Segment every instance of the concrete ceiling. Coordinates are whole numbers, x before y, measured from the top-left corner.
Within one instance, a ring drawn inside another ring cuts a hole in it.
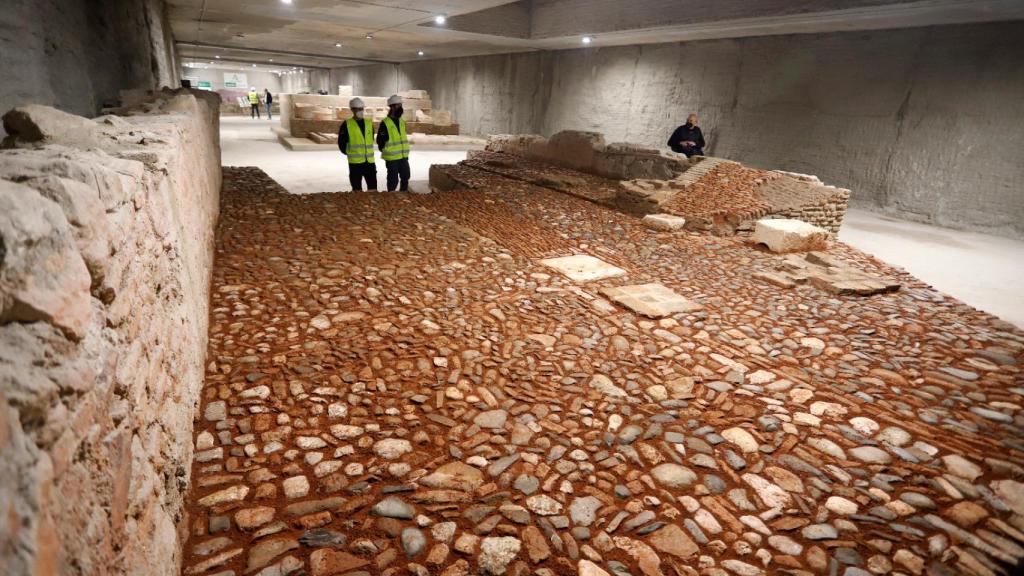
[[[497,0],[290,0],[168,0],[173,31],[182,57],[200,60],[222,59],[271,66],[340,67],[375,62],[403,62],[414,60],[535,50],[580,48],[583,35],[593,37],[592,47],[751,36],[906,27],[958,23],[1024,19],[1024,2],[1017,0],[714,0]],[[433,22],[438,14],[448,17],[444,25]]]

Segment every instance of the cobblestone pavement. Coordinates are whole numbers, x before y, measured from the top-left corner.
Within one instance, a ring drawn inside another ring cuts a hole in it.
[[[1024,554],[1023,334],[841,244],[828,253],[862,270],[899,279],[902,290],[869,298],[830,296],[807,285],[785,290],[751,277],[777,268],[780,258],[751,248],[741,239],[651,231],[638,220],[567,195],[495,176],[487,193],[287,195],[257,169],[227,169],[217,244],[207,378],[195,432],[196,449],[183,574],[501,574],[672,575],[676,574],[1008,574]],[[657,282],[703,307],[656,321],[641,317],[602,298],[600,287]],[[624,269],[629,275],[579,285],[539,263],[539,259],[584,252]]]

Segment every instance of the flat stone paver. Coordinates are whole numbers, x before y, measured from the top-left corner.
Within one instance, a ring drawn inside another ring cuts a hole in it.
[[[583,254],[541,260],[541,264],[556,270],[577,282],[586,282],[627,275],[627,271],[592,256]]]
[[[657,283],[632,285],[602,288],[601,292],[610,299],[644,316],[655,318],[665,317],[680,312],[691,312],[701,309],[702,306],[677,294],[661,284]]]
[[[565,194],[493,175],[481,177],[482,190],[420,195],[379,193],[288,195],[257,169],[227,169],[216,241],[206,379],[196,423],[182,571],[189,576],[298,575],[551,575],[962,574],[1015,574],[1024,551],[1024,333],[838,242],[827,253],[869,274],[898,280],[900,291],[866,297],[829,294],[803,283],[784,289],[753,277],[776,268],[780,257],[754,249],[743,238],[654,234],[640,221]],[[601,290],[623,284],[614,276],[583,285],[538,263],[574,251],[600,254],[639,284],[656,283],[704,308],[652,320],[623,307],[601,307]]]

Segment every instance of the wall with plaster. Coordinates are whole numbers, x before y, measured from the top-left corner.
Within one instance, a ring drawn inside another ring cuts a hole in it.
[[[68,112],[89,116],[97,116],[101,107],[117,103],[120,89],[174,87],[178,85],[179,67],[163,0],[126,0],[115,2],[98,2],[86,0],[5,0],[0,15],[0,79],[0,113],[19,105],[29,103],[50,105]]]
[[[1024,73],[1024,21],[877,31],[780,36],[499,55],[335,69],[331,84],[353,84],[357,93],[383,94],[406,89],[428,89],[437,108],[452,110],[465,133],[538,133],[547,136],[565,128],[605,132],[609,140],[664,146],[670,131],[692,111],[699,112],[709,145],[706,152],[761,167],[812,173],[833,184],[852,189],[851,204],[939,225],[1024,238]]]

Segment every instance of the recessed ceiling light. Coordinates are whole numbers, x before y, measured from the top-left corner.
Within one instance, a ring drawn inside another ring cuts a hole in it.
[[[272,59],[268,59],[269,62],[274,62],[274,59],[270,58]]]
[[[285,4],[291,4],[292,2],[292,0],[280,0]]]
[[[216,59],[220,59],[221,57],[218,55],[215,56]]]
[[[373,34],[371,33],[367,33],[365,37],[366,39],[371,40],[374,38]]]
[[[589,44],[593,41],[592,37],[588,36],[584,36],[581,40],[583,44]]]
[[[421,50],[417,52],[418,57],[419,56],[424,56],[424,51]]]
[[[337,48],[341,48],[342,47],[342,43],[338,42],[337,42],[333,45]]]
[[[435,23],[440,25],[445,24],[447,18],[443,15],[439,15],[434,18]]]
[[[252,64],[252,67],[257,67],[257,65],[256,64]]]

